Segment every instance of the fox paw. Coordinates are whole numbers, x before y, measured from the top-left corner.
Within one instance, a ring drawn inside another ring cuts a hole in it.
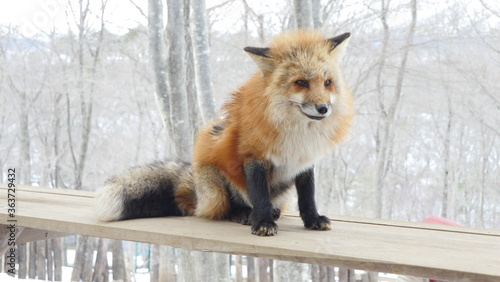
[[[259,236],[273,236],[277,234],[278,229],[277,225],[273,222],[271,221],[267,221],[269,222],[263,222],[259,224],[254,224],[252,227],[252,234]]]
[[[304,225],[307,229],[316,230],[331,230],[332,228],[331,223],[329,218],[325,216],[318,216],[312,217],[305,220],[304,221]]]
[[[231,221],[245,225],[251,225],[252,223],[251,216],[250,216],[252,209],[248,207],[244,207],[236,209],[235,209],[231,211],[230,218]]]
[[[278,208],[274,208],[272,214],[272,216],[275,221],[279,219],[281,215],[281,210]]]

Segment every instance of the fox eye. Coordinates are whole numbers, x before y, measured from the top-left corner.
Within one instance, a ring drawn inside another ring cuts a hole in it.
[[[325,81],[324,86],[327,87],[331,85],[331,83],[332,83],[330,79],[329,79]]]
[[[304,80],[299,80],[295,81],[295,84],[302,87],[307,87],[309,86],[308,81]]]

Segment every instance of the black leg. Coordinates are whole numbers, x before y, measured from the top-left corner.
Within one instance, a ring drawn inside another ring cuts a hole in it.
[[[237,206],[232,206],[230,211],[228,217],[231,221],[245,225],[250,225],[252,224],[251,215],[252,208],[251,208],[247,206],[243,206],[235,205]]]
[[[245,163],[244,168],[249,196],[253,206],[251,214],[252,224],[252,234],[262,236],[272,236],[277,234],[277,226],[274,221],[273,216],[273,208],[271,204],[268,177],[269,165],[263,161],[253,160]]]
[[[331,230],[331,225],[330,220],[325,216],[321,216],[318,214],[314,196],[315,191],[314,172],[314,168],[311,168],[306,171],[298,175],[295,180],[295,183],[298,195],[298,202],[300,214],[306,228],[316,230]]]

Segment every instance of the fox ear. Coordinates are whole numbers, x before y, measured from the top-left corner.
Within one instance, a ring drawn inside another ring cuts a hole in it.
[[[252,59],[257,65],[262,72],[266,72],[271,71],[274,69],[273,59],[268,55],[271,48],[246,47],[243,49],[249,54]]]
[[[349,38],[351,34],[350,35],[349,31],[338,36],[328,39],[329,43],[330,41],[331,47],[330,52],[331,52],[339,47],[341,47],[338,49],[344,49],[345,46],[349,40],[346,40]]]

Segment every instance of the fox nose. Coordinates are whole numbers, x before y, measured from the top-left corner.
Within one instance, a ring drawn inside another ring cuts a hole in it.
[[[318,113],[322,114],[322,115],[327,113],[328,111],[328,105],[324,104],[319,104],[321,105],[316,105],[316,109]]]

